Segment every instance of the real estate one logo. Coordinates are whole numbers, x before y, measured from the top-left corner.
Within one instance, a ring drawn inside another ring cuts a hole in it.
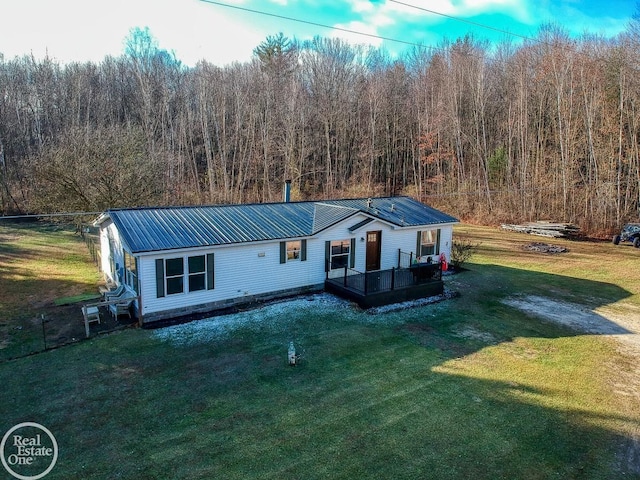
[[[52,471],[58,458],[58,447],[55,437],[46,427],[34,422],[25,422],[14,426],[4,435],[0,444],[0,458],[5,469],[14,477],[21,480],[37,480],[42,478]]]

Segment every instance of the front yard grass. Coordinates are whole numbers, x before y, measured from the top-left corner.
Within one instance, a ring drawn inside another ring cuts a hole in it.
[[[29,357],[0,363],[3,400],[0,404],[0,433],[25,420],[41,423],[54,433],[61,449],[58,464],[46,478],[203,479],[293,478],[494,479],[609,479],[638,477],[629,448],[639,439],[640,403],[635,396],[621,393],[621,374],[633,372],[634,359],[619,352],[613,339],[583,334],[524,314],[499,301],[511,295],[534,294],[600,308],[638,306],[640,278],[621,274],[624,267],[638,261],[638,251],[585,242],[566,242],[571,251],[563,256],[525,255],[518,244],[537,240],[533,237],[462,225],[455,233],[482,242],[467,270],[446,280],[462,296],[438,304],[373,315],[320,295],[217,319],[228,327],[208,321],[159,330],[127,330]],[[298,367],[287,366],[287,345],[292,340],[305,352]]]

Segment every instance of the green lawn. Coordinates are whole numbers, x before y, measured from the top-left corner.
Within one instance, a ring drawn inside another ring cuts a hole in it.
[[[69,327],[71,320],[60,316],[69,316],[69,311],[75,311],[77,317],[72,321],[81,322],[79,305],[68,308],[53,308],[62,300],[81,299],[97,294],[100,275],[90,258],[87,247],[74,228],[62,225],[34,223],[21,223],[15,224],[0,222],[0,361],[30,354],[44,349],[42,318],[46,319],[45,332],[48,338],[47,347],[71,340],[73,333]]]
[[[640,259],[640,250],[597,243],[555,241],[571,248],[568,254],[549,256],[522,252],[521,245],[540,238],[463,225],[455,233],[482,243],[465,272],[447,278],[448,287],[460,291],[460,297],[433,305],[371,315],[323,295],[207,321],[161,330],[127,330],[36,355],[0,363],[0,382],[4,389],[0,406],[0,434],[22,421],[41,422],[54,433],[60,448],[58,463],[46,478],[199,479],[295,478],[574,479],[637,478],[640,474],[630,458],[636,455],[640,406],[619,386],[624,374],[631,374],[638,360],[618,353],[613,339],[583,334],[523,314],[499,301],[512,295],[533,294],[584,305],[592,309],[637,308],[640,304],[640,273],[620,274]],[[287,366],[287,344],[292,340],[305,351],[299,366]]]

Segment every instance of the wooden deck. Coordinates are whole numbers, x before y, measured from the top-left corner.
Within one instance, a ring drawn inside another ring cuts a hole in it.
[[[368,308],[407,301],[441,294],[443,290],[440,264],[421,264],[407,268],[397,268],[363,273],[350,269],[345,269],[341,276],[330,278],[325,279],[325,289],[330,292],[356,302],[363,308]]]

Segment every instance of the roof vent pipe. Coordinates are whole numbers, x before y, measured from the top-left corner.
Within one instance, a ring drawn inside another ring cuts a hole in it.
[[[369,198],[367,200],[367,208],[371,208],[372,206],[372,200],[373,199]]]
[[[288,203],[290,202],[291,186],[291,180],[289,179],[288,178],[285,182],[283,190],[283,202]]]

